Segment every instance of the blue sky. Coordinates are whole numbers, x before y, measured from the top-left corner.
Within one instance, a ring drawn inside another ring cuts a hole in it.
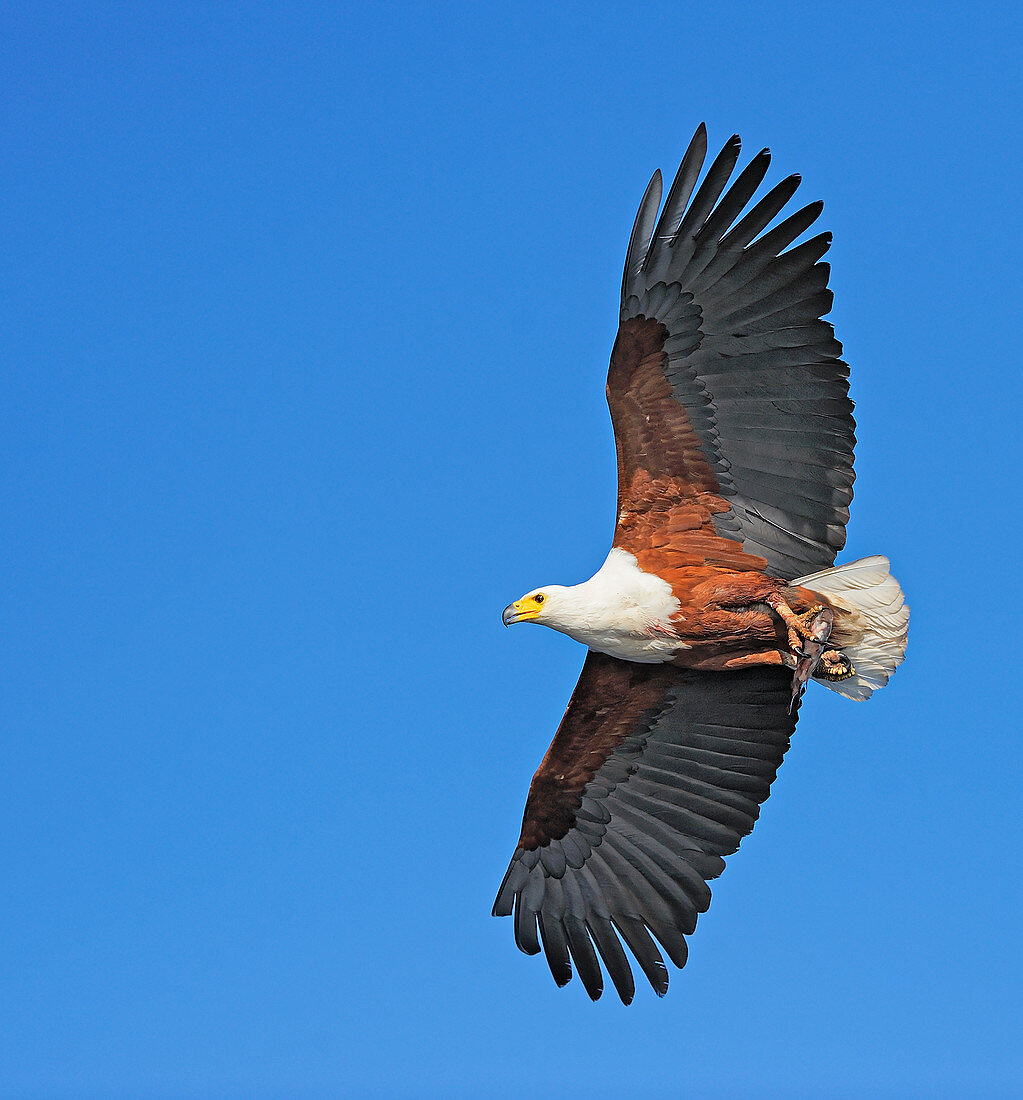
[[[709,1097],[1008,1096],[1022,1093],[1018,645],[1012,625],[1019,526],[1019,36],[1016,4],[333,5],[3,4],[2,253],[4,562],[0,806],[0,1095],[20,1098],[623,1095]],[[715,147],[738,130],[747,155],[773,148],[772,181],[800,170],[804,200],[826,199],[838,336],[845,342],[858,418],[857,489],[844,559],[887,552],[914,608],[909,658],[888,689],[862,707],[814,689],[758,829],[731,861],[665,1001],[642,988],[631,1008],[553,985],[542,961],[523,957],[489,909],[514,844],[529,778],[553,733],[583,659],[575,643],[548,631],[501,628],[502,606],[535,585],[589,577],[610,545],[615,457],[602,390],[629,227],[651,170],[671,172],[701,119]]]

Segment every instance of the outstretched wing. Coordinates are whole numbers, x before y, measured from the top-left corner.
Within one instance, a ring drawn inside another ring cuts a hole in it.
[[[760,668],[726,674],[681,670],[671,666],[634,664],[590,651],[562,723],[530,787],[519,842],[495,902],[494,915],[513,915],[516,944],[527,954],[539,953],[541,941],[555,982],[564,986],[575,967],[590,997],[597,1000],[604,988],[598,954],[623,1002],[630,1003],[636,987],[621,941],[626,943],[658,995],[666,993],[669,978],[657,944],[679,968],[687,961],[686,939],[711,901],[707,881],[721,873],[726,857],[752,829],[790,740],[797,718],[788,714],[791,674],[784,669]]]
[[[706,129],[701,125],[689,146],[659,217],[662,178],[656,172],[641,203],[628,249],[622,287],[621,325],[612,356],[607,387],[619,458],[619,524],[616,546],[649,545],[653,537],[650,515],[675,509],[690,515],[673,523],[678,531],[701,530],[741,544],[745,553],[765,559],[767,572],[786,580],[830,566],[843,545],[853,480],[854,425],[845,364],[831,325],[820,318],[830,310],[829,265],[820,261],[832,241],[827,232],[789,248],[819,217],[821,202],[806,205],[768,229],[795,193],[800,177],[792,175],[771,189],[740,218],[766,174],[771,155],[765,149],[728,185],[739,156],[740,140],[733,135],[696,188],[707,150]]]

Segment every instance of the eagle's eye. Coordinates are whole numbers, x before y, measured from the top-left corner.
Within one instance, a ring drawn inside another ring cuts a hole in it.
[[[538,604],[543,603],[545,598],[544,594],[540,593],[534,596],[534,602]]]

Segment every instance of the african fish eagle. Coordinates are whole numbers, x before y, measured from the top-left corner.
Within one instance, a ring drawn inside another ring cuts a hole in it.
[[[530,785],[519,841],[494,905],[494,915],[512,916],[516,943],[528,955],[543,949],[556,983],[567,984],[575,967],[591,999],[603,991],[601,960],[623,1003],[636,991],[623,940],[658,995],[666,993],[669,979],[661,951],[679,968],[687,962],[687,937],[710,902],[709,881],[752,828],[794,731],[800,698],[809,679],[857,701],[884,685],[905,656],[909,611],[886,557],[870,557],[834,568],[852,501],[854,429],[847,368],[829,322],[829,232],[793,245],[823,210],[816,201],[778,220],[800,181],[790,175],[749,206],[765,176],[771,155],[764,149],[729,183],[740,153],[740,139],[733,135],[699,182],[708,144],[704,125],[698,127],[663,205],[660,172],[654,174],[639,208],[626,255],[619,326],[606,383],[618,457],[618,518],[610,553],[598,573],[580,585],[538,587],[504,609],[504,623],[535,622],[565,633],[589,647],[583,669],[561,725]]]

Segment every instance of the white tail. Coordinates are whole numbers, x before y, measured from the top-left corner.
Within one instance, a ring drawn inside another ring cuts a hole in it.
[[[909,613],[901,587],[889,571],[890,562],[879,554],[799,578],[790,583],[821,593],[835,608],[837,613],[829,643],[843,652],[854,668],[854,675],[847,680],[834,682],[818,681],[839,694],[858,701],[868,698],[872,692],[884,686],[904,658],[907,644]]]

